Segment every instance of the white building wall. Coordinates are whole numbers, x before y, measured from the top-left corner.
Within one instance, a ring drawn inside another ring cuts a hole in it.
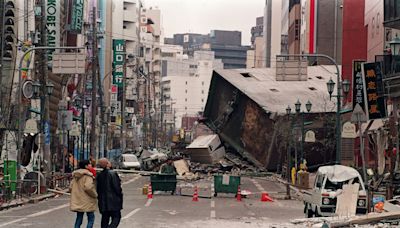
[[[194,58],[187,60],[182,60],[182,65],[191,65],[196,67],[190,68],[190,71],[186,69],[182,71],[175,71],[176,74],[171,74],[163,78],[163,86],[169,88],[163,90],[165,95],[166,95],[170,98],[165,101],[166,104],[172,104],[172,108],[175,112],[175,125],[178,129],[181,125],[181,120],[183,115],[195,115],[204,110],[206,103],[212,75],[213,69],[223,69],[223,62],[214,58],[214,53],[210,51],[196,51],[194,54]],[[171,60],[168,64],[172,66],[181,61],[173,61]],[[190,73],[194,71],[194,75]]]
[[[264,49],[264,62],[266,67],[274,67],[275,65],[276,55],[281,54],[281,29],[282,23],[281,19],[282,9],[282,0],[266,0],[266,3],[264,11],[264,33],[263,35],[265,44]]]

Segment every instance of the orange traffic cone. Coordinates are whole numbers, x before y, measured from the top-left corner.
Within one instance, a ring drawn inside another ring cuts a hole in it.
[[[273,199],[269,196],[267,192],[262,192],[261,199],[262,202],[273,202]]]
[[[198,191],[197,186],[195,186],[195,190],[193,196],[192,201],[197,202],[199,201],[198,196]]]
[[[241,191],[240,186],[238,186],[238,190],[237,195],[236,197],[237,201],[242,201],[241,195]]]
[[[147,199],[152,199],[153,197],[151,184],[149,184],[148,188]]]

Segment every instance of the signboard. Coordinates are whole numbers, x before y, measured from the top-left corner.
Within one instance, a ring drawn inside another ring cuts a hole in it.
[[[34,119],[28,119],[26,122],[25,126],[24,133],[31,134],[36,134],[40,131],[38,131],[37,121]]]
[[[367,122],[367,118],[365,113],[362,109],[362,107],[358,104],[357,103],[353,110],[351,118],[351,122],[355,123],[362,122]]]
[[[383,86],[382,79],[381,63],[377,62],[372,63],[363,63],[362,66],[363,81],[365,92],[364,96],[366,112],[367,117],[372,120],[386,117],[386,111]]]
[[[356,130],[356,126],[350,122],[346,122],[343,126],[342,131],[342,138],[355,138],[357,137]]]
[[[358,104],[359,104],[364,112],[365,112],[364,90],[363,82],[362,69],[362,64],[366,61],[362,60],[353,60],[352,69],[352,75],[353,81],[352,85],[353,85],[352,97],[353,111],[357,103]]]
[[[67,130],[67,131],[71,130],[72,126],[72,122],[73,116],[72,111],[59,111],[58,114],[58,129],[63,130],[61,131]]]
[[[125,41],[121,39],[114,39],[113,42],[113,84],[119,86],[117,87],[122,88],[123,84],[124,68],[123,70],[124,62],[124,58],[125,54],[124,51]]]
[[[70,133],[70,136],[79,137],[80,135],[80,125],[78,123],[74,122],[73,121],[72,126]]]
[[[86,65],[86,55],[83,53],[57,53],[53,55],[52,70],[53,74],[84,74],[86,71],[85,67]]]
[[[50,145],[50,126],[49,122],[45,121],[47,122],[44,122],[44,126],[45,140],[45,145]]]
[[[45,46],[53,47],[60,46],[60,7],[61,1],[59,0],[46,0],[46,15],[47,41],[47,45]],[[49,62],[53,60],[53,52],[56,50],[55,49],[49,50],[48,51],[47,57]]]
[[[71,6],[72,8],[70,25],[69,30],[74,33],[79,34],[82,32],[83,22],[83,16],[84,4],[84,0],[73,0]]]
[[[315,134],[313,131],[309,130],[310,131],[307,131],[305,135],[305,140],[303,141],[308,142],[314,142],[316,141]]]

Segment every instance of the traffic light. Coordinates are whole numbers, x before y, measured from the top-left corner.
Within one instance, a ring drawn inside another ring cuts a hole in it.
[[[15,24],[15,5],[14,0],[6,0],[5,6],[4,11],[5,9],[4,16],[4,27],[3,25],[4,33],[4,38],[3,51],[2,55],[4,60],[11,60],[14,56],[16,43]]]

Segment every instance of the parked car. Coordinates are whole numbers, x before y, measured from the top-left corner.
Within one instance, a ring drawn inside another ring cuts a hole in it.
[[[303,191],[304,211],[306,217],[334,216],[336,211],[337,195],[339,195],[344,184],[352,184],[359,183],[360,185],[358,194],[356,214],[365,214],[367,211],[367,193],[362,179],[358,171],[350,167],[339,165],[333,165],[331,166],[323,166],[318,169],[314,185],[312,191]]]
[[[141,165],[136,155],[132,154],[123,154],[114,158],[113,164],[112,164],[114,168],[119,169],[134,169],[139,170],[141,169]]]

